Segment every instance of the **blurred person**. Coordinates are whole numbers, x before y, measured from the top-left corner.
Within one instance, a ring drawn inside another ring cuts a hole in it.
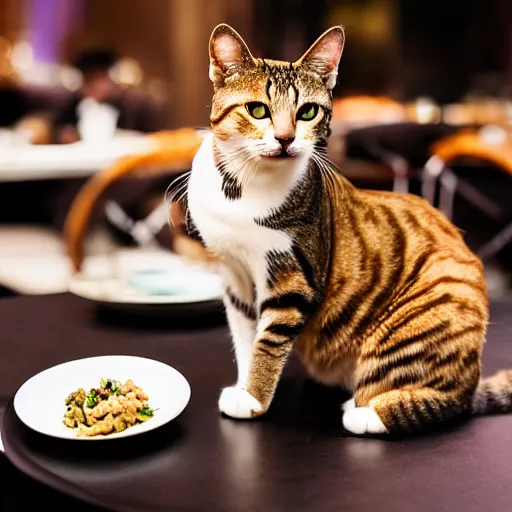
[[[85,100],[91,99],[101,104],[110,106],[117,118],[116,125],[117,129],[136,131],[146,133],[161,130],[165,125],[154,105],[148,99],[120,87],[110,76],[110,72],[118,59],[116,53],[108,49],[93,49],[82,52],[74,62],[74,67],[82,74],[82,86],[59,111],[54,119],[55,138],[57,143],[73,143],[81,139],[78,127]]]

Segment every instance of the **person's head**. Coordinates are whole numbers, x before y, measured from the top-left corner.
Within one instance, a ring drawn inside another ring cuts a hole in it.
[[[110,70],[117,60],[115,53],[109,50],[99,49],[95,49],[82,52],[74,62],[75,67],[82,73],[83,80],[82,91],[83,95],[87,97],[91,97],[99,101],[105,101],[111,96],[116,89],[116,85],[112,80],[109,74]]]

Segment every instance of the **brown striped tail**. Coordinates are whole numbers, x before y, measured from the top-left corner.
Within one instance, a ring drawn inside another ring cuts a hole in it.
[[[473,398],[472,409],[473,414],[478,415],[489,415],[507,413],[512,412],[512,370],[503,370],[490,377],[481,379],[478,385]]]

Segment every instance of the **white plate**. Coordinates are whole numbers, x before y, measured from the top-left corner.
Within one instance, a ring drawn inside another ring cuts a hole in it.
[[[165,424],[177,417],[184,409],[189,401],[191,392],[189,384],[183,375],[173,368],[163,363],[154,360],[132,356],[102,356],[77,360],[55,366],[36,375],[23,384],[16,394],[14,400],[14,407],[18,416],[29,428],[46,435],[59,438],[86,441],[93,441],[113,439],[135,435],[152,430]],[[66,408],[64,401],[70,393],[82,387],[87,390],[98,386],[101,377],[115,379],[123,382],[130,379],[145,391],[149,397],[149,406],[156,410],[153,418],[143,423],[131,427],[124,431],[106,436],[84,437],[77,437],[76,431],[65,426],[62,421]]]
[[[69,281],[69,291],[74,294],[90,300],[108,304],[138,304],[151,305],[188,304],[212,301],[220,301],[222,297],[222,285],[219,277],[203,273],[191,274],[179,278],[189,278],[194,281],[188,289],[179,293],[171,294],[159,294],[145,293],[142,289],[143,285],[134,286],[122,279],[110,278],[92,278],[85,276],[76,276]]]
[[[105,303],[130,304],[190,304],[196,302],[207,302],[222,299],[222,282],[219,276],[205,272],[195,271],[184,271],[176,274],[171,271],[153,269],[146,271],[142,271],[127,275],[127,279],[113,278],[99,278],[80,275],[74,276],[69,282],[69,291],[87,299]],[[170,291],[164,294],[166,288]]]
[[[92,271],[77,274],[71,277],[68,283],[68,288],[71,293],[103,304],[120,305],[173,305],[220,301],[223,295],[223,288],[220,276],[201,267],[188,264],[184,262],[179,258],[155,253],[134,253],[119,254],[110,261],[110,275]]]

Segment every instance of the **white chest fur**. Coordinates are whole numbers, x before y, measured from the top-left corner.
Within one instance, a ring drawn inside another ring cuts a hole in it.
[[[233,286],[248,298],[252,293],[253,283],[259,298],[266,294],[266,279],[267,271],[266,254],[270,251],[284,252],[290,250],[292,241],[286,233],[258,225],[254,220],[263,218],[282,205],[297,182],[304,174],[305,163],[301,161],[285,162],[278,162],[279,169],[263,168],[257,172],[254,180],[243,187],[241,199],[227,200],[222,190],[222,178],[215,165],[212,151],[213,137],[210,133],[205,139],[194,160],[188,188],[188,205],[191,216],[204,241],[211,250],[226,261],[224,272],[227,285]]]

